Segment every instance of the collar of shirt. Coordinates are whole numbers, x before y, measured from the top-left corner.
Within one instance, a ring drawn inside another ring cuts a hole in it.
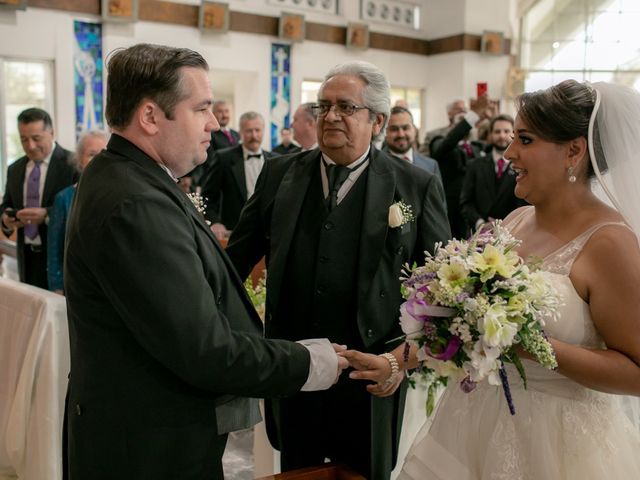
[[[52,148],[49,154],[42,160],[41,165],[43,165],[48,166],[51,160],[54,151],[58,144],[54,141],[52,145]],[[33,167],[35,163],[33,160],[29,159],[27,163],[27,167],[25,168],[30,171]]]
[[[368,166],[369,160],[370,145],[365,153],[355,161],[348,165],[346,167],[352,171],[347,178],[338,192],[338,204],[344,198],[355,182]],[[326,169],[326,164],[335,164],[335,162],[325,154],[322,152],[320,164],[323,190],[325,199],[329,194],[328,179]],[[364,168],[357,168],[361,166]]]
[[[247,149],[243,147],[242,149],[243,153],[243,157],[246,162],[248,159],[248,155],[260,155],[260,157],[263,157],[263,153],[262,150],[259,150],[255,152],[250,151]]]
[[[408,158],[409,163],[413,164],[414,162],[414,157],[413,150],[411,147],[409,150],[402,154],[400,153],[392,152],[390,149],[388,150],[390,154],[396,157],[406,161],[404,157]]]
[[[301,151],[308,151],[313,150],[319,147],[317,142],[308,148],[302,148],[301,146]]]
[[[167,168],[164,164],[158,163],[158,164],[170,177],[174,182],[178,183],[179,179],[176,178],[168,167]]]
[[[498,164],[498,160],[502,157],[505,161],[504,168],[506,171],[506,167],[509,165],[510,161],[508,159],[504,158],[502,154],[501,154],[494,148],[492,148],[492,156],[494,163],[494,168],[497,174]]]

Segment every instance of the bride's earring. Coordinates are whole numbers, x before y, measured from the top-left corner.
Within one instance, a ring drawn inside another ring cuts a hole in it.
[[[574,167],[573,166],[569,166],[567,171],[568,175],[568,181],[571,183],[575,183],[577,179],[573,172],[574,171]]]

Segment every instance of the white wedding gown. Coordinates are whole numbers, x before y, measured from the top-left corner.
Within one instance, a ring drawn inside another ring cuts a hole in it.
[[[398,480],[539,480],[640,479],[640,432],[623,409],[624,397],[606,394],[586,388],[555,372],[545,369],[535,362],[524,360],[528,383],[526,391],[518,374],[510,364],[507,368],[516,414],[510,415],[502,388],[484,382],[469,394],[464,394],[457,384],[449,384],[434,413],[432,422],[428,421],[418,434],[407,456]],[[587,304],[579,297],[568,276],[573,262],[590,236],[603,224],[594,227],[544,259],[543,268],[553,273],[553,281],[564,299],[558,322],[547,322],[546,329],[550,336],[571,344],[600,348],[604,345],[592,322]],[[522,215],[514,219],[514,223],[521,219]]]

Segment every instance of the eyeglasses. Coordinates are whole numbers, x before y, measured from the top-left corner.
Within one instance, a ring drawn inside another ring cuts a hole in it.
[[[334,114],[341,117],[349,116],[353,115],[356,111],[364,109],[369,109],[369,107],[361,106],[356,105],[348,102],[340,102],[333,104],[326,102],[320,102],[311,106],[311,110],[315,116],[326,116],[333,106],[334,110]]]

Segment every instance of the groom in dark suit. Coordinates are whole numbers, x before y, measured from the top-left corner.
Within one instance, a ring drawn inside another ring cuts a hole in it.
[[[48,290],[47,263],[47,230],[49,212],[53,204],[54,197],[59,191],[76,182],[79,174],[77,169],[70,163],[71,152],[67,151],[55,142],[52,120],[47,112],[38,108],[28,108],[18,115],[18,129],[25,154],[8,167],[6,188],[0,208],[2,215],[2,230],[8,237],[17,228],[17,252],[19,275],[20,281]]]
[[[330,387],[346,363],[326,339],[295,343],[263,339],[261,323],[233,267],[192,201],[178,188],[176,179],[205,160],[211,131],[218,126],[211,110],[211,93],[205,60],[194,51],[143,44],[120,50],[110,56],[106,116],[113,133],[106,150],[94,158],[82,176],[68,226],[65,262],[65,291],[67,295],[71,357],[69,388],[69,462],[71,479],[110,479],[120,476],[129,479],[223,479],[221,460],[228,432],[252,426],[260,419],[255,400],[245,398],[287,394]]]
[[[474,159],[468,164],[467,171],[462,187],[460,201],[460,209],[465,220],[474,230],[488,221],[505,218],[510,212],[526,203],[516,197],[514,191],[516,184],[514,171],[510,169],[510,163],[503,155],[513,136],[514,119],[505,113],[492,118],[490,122],[490,149],[485,154]]]
[[[319,149],[274,159],[265,164],[253,196],[248,202],[231,237],[227,252],[243,278],[260,258],[267,254],[267,337],[293,340],[313,336],[327,336],[336,342],[378,354],[391,350],[399,335],[400,271],[404,263],[424,262],[424,250],[433,251],[434,243],[450,238],[441,183],[433,174],[375,149],[370,142],[381,133],[388,119],[390,106],[389,83],[377,67],[362,61],[336,66],[325,78],[313,109],[316,115]],[[270,402],[267,419],[270,441],[281,450],[283,471],[323,463],[325,458],[343,463],[370,479],[388,479],[396,457],[404,403],[406,382],[398,375],[385,384],[369,386],[369,391],[361,384],[343,377],[333,388],[318,395],[305,393]],[[398,215],[399,203],[411,208],[411,214]]]

